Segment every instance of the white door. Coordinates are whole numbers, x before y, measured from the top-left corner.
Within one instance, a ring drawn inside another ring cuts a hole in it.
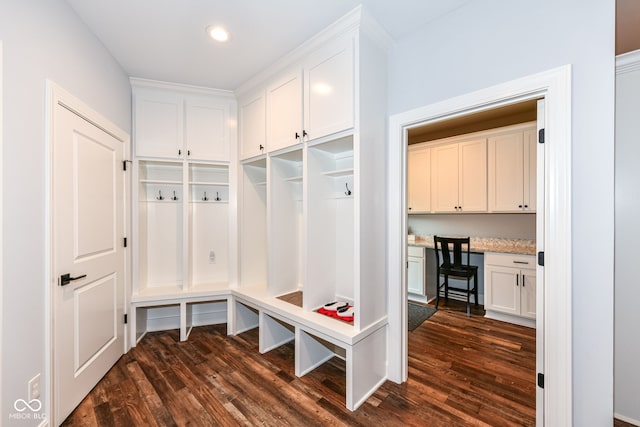
[[[520,291],[521,281],[518,269],[496,266],[485,266],[485,277],[489,280],[485,280],[485,307],[488,309],[514,315],[520,315]]]
[[[431,171],[431,151],[429,147],[421,147],[414,150],[411,146],[408,151],[408,158],[407,162],[408,176],[407,184],[408,190],[408,207],[409,213],[424,212],[430,212],[431,208],[431,181],[430,177]]]
[[[171,159],[184,158],[183,145],[183,98],[177,94],[138,89],[135,93],[134,102],[135,139],[136,155],[142,157],[154,157]]]
[[[432,182],[431,201],[432,209],[436,212],[458,212],[459,171],[458,170],[459,165],[458,148],[458,144],[449,144],[433,148],[431,154],[431,176]]]
[[[266,110],[265,91],[262,90],[252,96],[246,98],[239,101],[239,116],[241,159],[245,159],[265,153],[266,139]]]
[[[123,245],[124,195],[122,161],[124,143],[58,104],[54,111],[53,162],[53,199],[52,203],[53,225],[53,272],[59,280],[52,292],[54,300],[54,394],[56,425],[62,422],[120,357],[124,349],[124,281],[125,255]],[[66,275],[71,278],[67,284],[62,278]]]
[[[489,138],[489,158],[488,162],[489,170],[489,211],[494,212],[517,212],[522,211],[523,205],[524,178],[523,167],[528,165],[524,165],[523,132],[515,132]]]

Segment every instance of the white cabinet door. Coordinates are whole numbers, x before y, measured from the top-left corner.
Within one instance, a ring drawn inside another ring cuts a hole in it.
[[[485,309],[516,315],[520,315],[520,278],[519,269],[489,265],[485,265]]]
[[[346,39],[325,47],[312,54],[307,60],[304,70],[304,129],[308,134],[307,139],[311,140],[354,127],[354,73],[353,38]]]
[[[192,160],[229,161],[229,138],[228,131],[229,109],[228,103],[201,97],[188,97],[185,101],[185,114],[186,158]]]
[[[466,212],[486,212],[487,208],[487,173],[486,140],[484,139],[470,141],[459,143],[459,190],[458,201],[459,211]]]
[[[429,147],[417,147],[411,146],[408,151],[407,170],[408,204],[408,213],[417,213],[430,212],[431,208],[431,180],[430,176],[431,170],[431,151]]]
[[[302,142],[302,124],[303,120],[302,105],[302,73],[300,69],[297,69],[284,75],[277,81],[267,88],[267,144],[269,152],[288,147],[296,144]]]
[[[183,98],[177,94],[159,92],[148,90],[137,90],[134,99],[134,135],[136,151],[138,157],[181,158],[183,153]]]
[[[265,91],[261,90],[239,100],[239,118],[240,140],[240,158],[245,159],[259,155],[266,152],[266,108]]]
[[[536,269],[523,269],[521,272],[521,316],[534,319],[536,318]]]
[[[431,180],[432,188],[431,192],[432,200],[432,209],[436,212],[458,212],[458,205],[459,175],[458,166],[458,144],[450,144],[432,148],[431,153]]]
[[[537,132],[534,130],[524,131],[524,198],[524,211],[531,212],[536,212],[536,195],[537,173],[537,148],[538,144],[537,139]]]
[[[424,258],[414,257],[408,257],[408,292],[411,293],[421,295],[425,295],[424,261]]]
[[[523,136],[522,132],[515,132],[495,137],[489,138],[489,157],[488,161],[489,173],[489,211],[494,212],[522,212],[523,204],[524,176],[523,169],[524,163]]]

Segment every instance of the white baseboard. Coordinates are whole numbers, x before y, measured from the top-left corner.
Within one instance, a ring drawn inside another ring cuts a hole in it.
[[[536,320],[508,314],[487,310],[485,316],[490,319],[511,323],[531,328],[536,328]]]
[[[632,424],[636,426],[640,426],[640,420],[638,420],[628,417],[622,415],[614,412],[614,418],[615,418],[621,421]]]

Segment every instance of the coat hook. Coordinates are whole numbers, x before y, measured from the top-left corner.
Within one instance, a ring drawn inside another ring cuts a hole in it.
[[[176,196],[176,192],[174,189],[173,193],[173,197],[171,197],[171,200],[176,201],[178,200],[178,197]]]
[[[156,196],[156,199],[159,200],[164,200],[164,197],[162,195],[161,190],[158,190],[158,196]]]
[[[346,190],[345,195],[350,196],[352,193],[350,189],[349,191],[348,183],[345,183],[345,185],[347,192]]]
[[[204,193],[204,197],[203,195],[202,201],[207,201],[210,199],[207,197],[207,193],[205,191]]]
[[[219,192],[216,192],[216,196],[215,201],[221,201],[221,198],[219,196]]]

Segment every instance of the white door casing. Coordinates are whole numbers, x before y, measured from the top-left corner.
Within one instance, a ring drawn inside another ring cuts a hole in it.
[[[126,277],[126,254],[123,243],[126,223],[125,188],[123,165],[124,152],[128,147],[128,136],[58,87],[48,81],[50,100],[50,164],[51,272],[47,293],[51,302],[51,319],[50,338],[52,359],[48,366],[47,378],[51,379],[51,419],[56,425],[62,422],[125,351],[125,333],[124,324]],[[65,273],[76,279],[63,286],[61,278]]]
[[[571,229],[571,65],[565,66],[531,75],[433,104],[390,116],[389,130],[387,214],[388,218],[388,250],[387,254],[389,335],[388,346],[388,379],[400,383],[406,381],[408,376],[407,319],[407,242],[406,171],[407,133],[410,128],[428,123],[486,110],[527,100],[544,99],[544,108],[538,107],[538,126],[545,127],[545,142],[537,147],[537,183],[536,250],[545,254],[545,267],[537,266],[537,287],[536,321],[537,337],[536,358],[538,370],[544,368],[544,375],[553,379],[545,382],[545,389],[536,388],[537,425],[571,425],[573,418],[572,395],[572,301]]]

